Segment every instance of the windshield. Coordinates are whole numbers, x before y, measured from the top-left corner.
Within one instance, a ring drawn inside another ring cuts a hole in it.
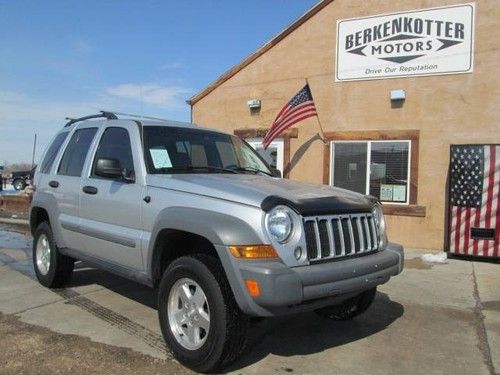
[[[143,130],[145,159],[148,173],[153,174],[192,173],[248,173],[273,175],[268,165],[262,159],[252,148],[238,137],[220,133],[192,128],[153,126],[145,126]]]

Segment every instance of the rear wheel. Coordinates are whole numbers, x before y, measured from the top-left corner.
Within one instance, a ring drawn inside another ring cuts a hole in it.
[[[33,262],[35,273],[39,282],[43,285],[50,288],[56,288],[64,286],[70,280],[74,266],[74,260],[59,253],[53,235],[50,225],[46,222],[42,222],[37,228],[34,235],[33,246]]]
[[[339,305],[327,306],[323,308],[315,310],[317,314],[323,317],[334,320],[341,321],[349,320],[365,312],[371,305],[375,297],[376,293],[376,287],[375,287],[345,301]]]
[[[17,179],[12,182],[12,184],[13,188],[17,191],[23,190],[26,186],[26,184],[24,180],[20,179]]]
[[[220,262],[216,258],[206,255],[184,256],[174,261],[165,271],[160,283],[158,300],[160,325],[166,342],[174,355],[182,364],[198,372],[215,372],[235,359],[242,353],[246,342],[246,332],[248,324],[248,318],[241,312],[234,299]]]

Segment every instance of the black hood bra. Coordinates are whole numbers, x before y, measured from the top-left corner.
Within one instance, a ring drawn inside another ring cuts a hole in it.
[[[269,211],[274,207],[278,205],[286,205],[294,210],[302,216],[325,215],[329,215],[370,212],[377,201],[374,197],[353,197],[346,194],[336,196],[300,199],[288,199],[273,195],[269,196],[262,201],[261,207],[265,212]]]

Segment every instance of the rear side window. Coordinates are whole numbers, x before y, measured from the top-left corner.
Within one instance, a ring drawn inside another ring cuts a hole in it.
[[[96,133],[97,128],[86,128],[75,131],[64,153],[57,174],[71,176],[81,176],[82,171],[90,145]]]
[[[99,144],[94,160],[92,171],[92,177],[97,177],[94,173],[95,165],[98,158],[111,158],[119,160],[122,168],[126,169],[128,173],[134,170],[133,159],[129,134],[127,130],[123,128],[112,127],[105,130]]]
[[[67,136],[69,132],[63,132],[58,134],[48,149],[42,162],[40,168],[40,173],[49,173],[50,170],[54,162],[55,158]]]

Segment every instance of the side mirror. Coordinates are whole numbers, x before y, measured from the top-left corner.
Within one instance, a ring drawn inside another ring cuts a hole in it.
[[[119,159],[109,158],[98,158],[95,167],[94,172],[96,176],[107,178],[118,179],[122,179],[122,173],[123,169],[121,167]]]
[[[276,168],[272,167],[270,167],[270,170],[273,176],[275,177],[282,178],[282,175],[280,170]]]

